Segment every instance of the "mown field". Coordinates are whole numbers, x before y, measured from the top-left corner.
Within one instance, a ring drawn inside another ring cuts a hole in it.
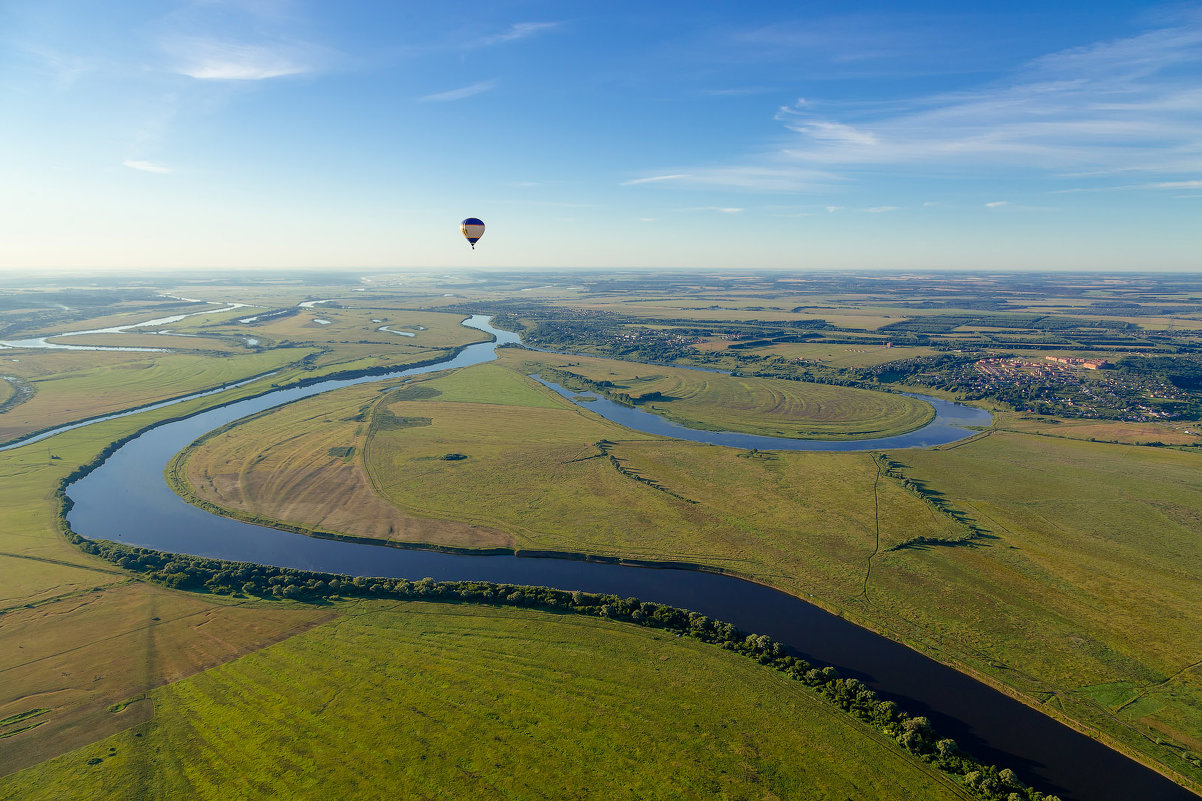
[[[58,481],[110,443],[158,420],[182,415],[318,373],[288,366],[275,375],[225,393],[66,432],[45,442],[0,453],[0,720],[18,719],[1,730],[0,774],[31,765],[146,719],[151,706],[140,702],[115,713],[109,708],[153,688],[272,643],[329,617],[329,610],[290,604],[264,606],[169,592],[133,581],[111,565],[80,553],[60,537],[54,491]],[[299,348],[265,352],[255,360],[223,359],[184,354],[3,350],[4,370],[41,384],[33,399],[0,416],[0,421],[35,409],[27,424],[42,428],[54,422],[48,402],[58,403],[67,421],[118,410],[244,378],[315,350]],[[402,362],[413,357],[412,348],[393,353],[380,346],[376,355]],[[71,325],[72,330],[100,326],[96,320]],[[432,339],[427,353],[442,353],[441,342]],[[336,366],[337,344],[327,346]]]
[[[266,649],[149,693],[155,718],[34,768],[0,779],[0,797],[27,799],[165,797],[240,799],[281,798],[414,798],[607,798],[954,799],[969,796],[872,730],[818,699],[811,690],[745,658],[703,643],[621,623],[524,610],[417,603],[376,602],[339,605],[340,618]]]
[[[630,627],[529,612],[409,605],[344,608],[197,596],[153,587],[69,546],[58,533],[57,481],[109,443],[153,422],[194,411],[306,374],[293,369],[224,394],[61,433],[49,443],[0,453],[0,786],[0,798],[121,798],[169,795],[240,797],[378,797],[380,782],[418,794],[454,786],[466,794],[544,795],[549,785],[579,794],[597,786],[596,797],[764,796],[818,798],[875,798],[891,787],[919,797],[960,798],[960,791],[866,727],[813,697],[808,689],[718,648]],[[30,377],[89,374],[101,360],[114,381],[127,373],[106,362],[157,363],[162,354],[40,353],[18,362]],[[330,422],[357,426],[358,406]],[[565,403],[542,389],[549,405]],[[324,450],[346,446],[335,437]],[[224,662],[234,671],[213,673]]]
[[[50,343],[76,346],[129,347],[164,349],[170,351],[205,351],[212,354],[243,354],[254,350],[240,338],[192,335],[158,334],[142,332],[135,329],[129,332],[84,335],[65,337],[51,337],[47,339]]]
[[[945,451],[916,451],[899,457],[911,465],[914,477],[928,482],[995,532],[1007,558],[964,560],[972,572],[974,593],[941,601],[931,592],[927,603],[940,606],[1014,595],[1005,612],[1015,620],[1006,639],[982,642],[1013,674],[1012,683],[1044,698],[1049,705],[1090,721],[1126,741],[1141,743],[1149,753],[1160,752],[1167,763],[1198,777],[1202,751],[1202,611],[1197,591],[1202,573],[1202,540],[1198,536],[1202,503],[1202,471],[1198,455],[1169,449],[1142,448],[999,432],[966,446]],[[954,567],[931,560],[931,579]],[[1039,623],[1037,631],[1022,628],[1020,613]]]
[[[378,398],[336,392],[257,419],[204,444],[187,460],[188,475],[207,500],[252,515],[326,527],[337,511],[319,498],[321,482],[280,484],[265,492],[269,476],[356,459],[375,494],[411,520],[380,536],[459,545],[496,546],[499,531],[519,547],[692,561],[730,569],[822,603],[887,634],[1008,687],[1053,714],[1064,714],[1183,775],[1202,777],[1202,724],[1197,664],[1202,615],[1195,592],[1202,569],[1197,510],[1202,508],[1202,480],[1195,454],[1003,432],[947,449],[890,453],[905,477],[922,483],[927,494],[986,533],[970,545],[921,544],[894,549],[914,537],[962,539],[964,525],[888,476],[880,478],[869,453],[755,453],[634,435],[564,402],[502,362],[410,383]],[[353,455],[331,456],[332,441],[354,447]]]
[[[45,709],[33,718],[0,729],[0,775],[31,765],[126,728],[150,714],[149,704],[135,704],[119,715],[108,709],[150,689],[276,641],[329,617],[326,610],[285,604],[266,608],[164,591],[130,579],[121,571],[70,546],[59,534],[54,490],[59,480],[110,442],[158,419],[215,402],[197,400],[174,407],[97,424],[59,435],[52,440],[53,458],[42,444],[0,453],[0,645],[0,720]]]
[[[597,382],[606,382],[605,394],[626,396],[645,409],[692,428],[735,431],[768,436],[825,439],[858,439],[889,436],[915,430],[930,421],[935,413],[929,404],[906,396],[839,386],[722,374],[681,368],[645,365],[608,359],[508,353],[505,362],[526,373],[537,373],[544,365]]]
[[[486,339],[483,333],[459,325],[464,315],[397,311],[389,309],[324,309],[320,307],[258,326],[237,323],[257,310],[241,309],[219,315],[196,315],[171,326],[171,330],[195,332],[198,336],[158,336],[142,332],[66,338],[69,345],[100,344],[108,346],[157,347],[206,350],[213,342],[228,350],[229,340],[203,334],[257,338],[268,349],[257,352],[233,352],[221,358],[209,353],[179,352],[160,353],[23,349],[7,349],[0,353],[0,372],[26,378],[34,388],[34,397],[0,414],[0,443],[51,427],[180,396],[276,370],[275,384],[342,371],[368,370],[440,359],[454,348]],[[105,324],[121,324],[146,318],[146,314],[105,317]],[[382,325],[414,332],[414,338],[376,330]],[[100,320],[70,325],[72,331],[100,327]],[[334,320],[329,327],[313,323],[314,317]]]
[[[1167,445],[1193,445],[1202,444],[1202,424],[1195,421],[1145,422],[1110,421],[1088,419],[1067,419],[1010,413],[1002,413],[997,422],[998,427],[1013,431],[1048,436],[1082,440],[1138,445],[1160,444]]]
[[[516,371],[490,363],[434,378],[411,380],[388,394],[354,387],[309,399],[221,432],[187,454],[182,473],[203,499],[254,516],[329,529],[332,519],[365,517],[357,511],[383,498],[397,509],[380,524],[362,525],[348,532],[421,542],[481,547],[510,544],[518,548],[556,549],[656,559],[694,559],[750,574],[768,575],[795,590],[821,582],[833,594],[858,594],[877,535],[873,501],[877,470],[869,454],[791,452],[748,458],[742,451],[639,435],[589,414]],[[875,488],[881,510],[881,547],[896,544],[918,530],[955,536],[956,525],[898,486],[884,481]],[[322,495],[328,474],[363,476],[374,495]],[[613,462],[595,443],[610,440]],[[363,506],[343,511],[348,498]],[[817,559],[827,570],[806,570]]]

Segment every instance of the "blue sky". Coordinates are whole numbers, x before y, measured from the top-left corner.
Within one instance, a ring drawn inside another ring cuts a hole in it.
[[[215,267],[689,267],[734,269],[959,268],[1200,270],[1202,261],[1202,5],[1117,2],[1005,3],[844,3],[306,2],[287,0],[136,1],[0,0],[0,269]],[[484,218],[489,230],[474,253],[458,236],[457,222],[468,215]]]

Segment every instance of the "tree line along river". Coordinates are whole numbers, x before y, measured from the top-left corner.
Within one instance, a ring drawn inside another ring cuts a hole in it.
[[[521,344],[518,335],[491,327],[486,316],[475,315],[463,324],[492,334],[496,341],[469,345],[444,362],[377,375],[323,381],[306,386],[280,389],[151,428],[122,445],[101,465],[66,488],[72,505],[67,517],[73,531],[89,539],[103,539],[175,553],[358,576],[447,580],[476,580],[615,594],[694,610],[753,632],[766,634],[815,663],[833,665],[916,715],[927,715],[941,736],[951,737],[976,758],[1014,769],[1024,779],[1069,801],[1187,800],[1199,797],[1157,773],[972,678],[791,595],[735,577],[690,569],[651,568],[572,558],[533,558],[510,555],[465,555],[309,537],[214,515],[183,502],[167,485],[162,474],[169,460],[201,435],[247,415],[341,387],[473,365],[494,359],[497,344]],[[915,432],[885,439],[838,442],[770,439],[773,443],[731,446],[785,449],[861,450],[932,445],[954,441],[973,433],[959,426],[987,424],[988,414],[974,408],[926,398],[936,406],[936,420]],[[724,436],[724,432],[686,430],[692,440]],[[605,403],[594,400],[581,406],[599,412]],[[612,403],[621,415],[632,410]]]

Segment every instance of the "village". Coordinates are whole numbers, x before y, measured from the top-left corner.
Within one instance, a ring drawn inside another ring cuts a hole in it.
[[[987,357],[974,363],[976,378],[968,377],[969,390],[1007,400],[1019,408],[1071,417],[1118,419],[1134,422],[1146,422],[1178,418],[1182,415],[1173,409],[1173,402],[1188,400],[1189,394],[1160,380],[1117,373],[1109,369],[1112,365],[1105,359],[1048,355],[1042,358]]]

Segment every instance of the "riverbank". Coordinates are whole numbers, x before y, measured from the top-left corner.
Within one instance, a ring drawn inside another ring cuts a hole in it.
[[[203,431],[207,431],[208,428],[203,428],[206,423],[200,422],[202,423],[198,423],[198,428],[202,429],[195,434],[197,435],[204,432]],[[210,522],[206,524],[206,532],[214,532],[215,528],[214,530],[212,522],[211,520]],[[379,563],[379,557],[367,557],[372,560],[373,560],[374,563]],[[748,464],[757,463],[759,459],[755,459],[755,461],[748,461],[748,459],[744,459],[744,461],[748,462]],[[118,472],[124,475],[125,475],[124,470],[130,465],[125,465],[125,467],[121,468],[122,469]],[[221,539],[221,536],[215,536],[214,540],[212,541],[217,541]],[[764,464],[760,466],[768,469],[769,465],[768,464]],[[878,591],[879,591],[880,587],[874,587],[874,593]],[[418,431],[418,429],[408,429],[406,430],[411,432],[415,431]],[[858,605],[854,604],[849,605],[854,609]],[[472,464],[471,458],[470,460],[469,458],[467,463],[466,461],[466,464]],[[287,548],[293,548],[297,546],[292,545],[288,545]],[[175,452],[172,449],[171,453],[168,453],[168,456]],[[476,411],[480,410],[480,407],[475,407]],[[379,552],[379,548],[375,548],[375,552]],[[968,553],[981,553],[979,552],[973,551],[975,552],[965,552]],[[148,482],[153,482],[153,480],[149,479],[148,478]],[[932,552],[932,554],[940,553],[942,552]],[[427,431],[424,428],[420,430],[423,431]],[[876,571],[874,569],[874,576],[876,575]],[[526,562],[531,562],[531,560],[526,560]],[[207,533],[206,535],[208,539],[209,534]],[[186,441],[191,441],[189,440],[184,440],[186,444]],[[326,551],[322,551],[322,553],[326,553]],[[542,560],[538,560],[538,562],[542,562]],[[166,461],[166,456],[164,460],[162,461]],[[900,490],[900,488],[898,492],[902,492]],[[874,471],[874,476],[875,474],[875,469]],[[583,413],[579,413],[580,414],[585,414]],[[447,452],[445,451],[440,451],[443,452]],[[577,413],[573,413],[573,414],[577,414]],[[962,450],[964,449],[960,449],[958,450]],[[450,464],[452,463],[448,463],[446,464]],[[461,464],[463,463],[459,463],[457,464]],[[962,552],[964,551],[960,551],[958,552]],[[858,590],[858,586],[857,584],[857,588]],[[864,552],[867,553],[867,551]],[[213,426],[208,426],[211,427]],[[512,470],[511,473],[512,475]],[[821,477],[823,476],[818,476]],[[874,580],[875,582],[875,577]]]

